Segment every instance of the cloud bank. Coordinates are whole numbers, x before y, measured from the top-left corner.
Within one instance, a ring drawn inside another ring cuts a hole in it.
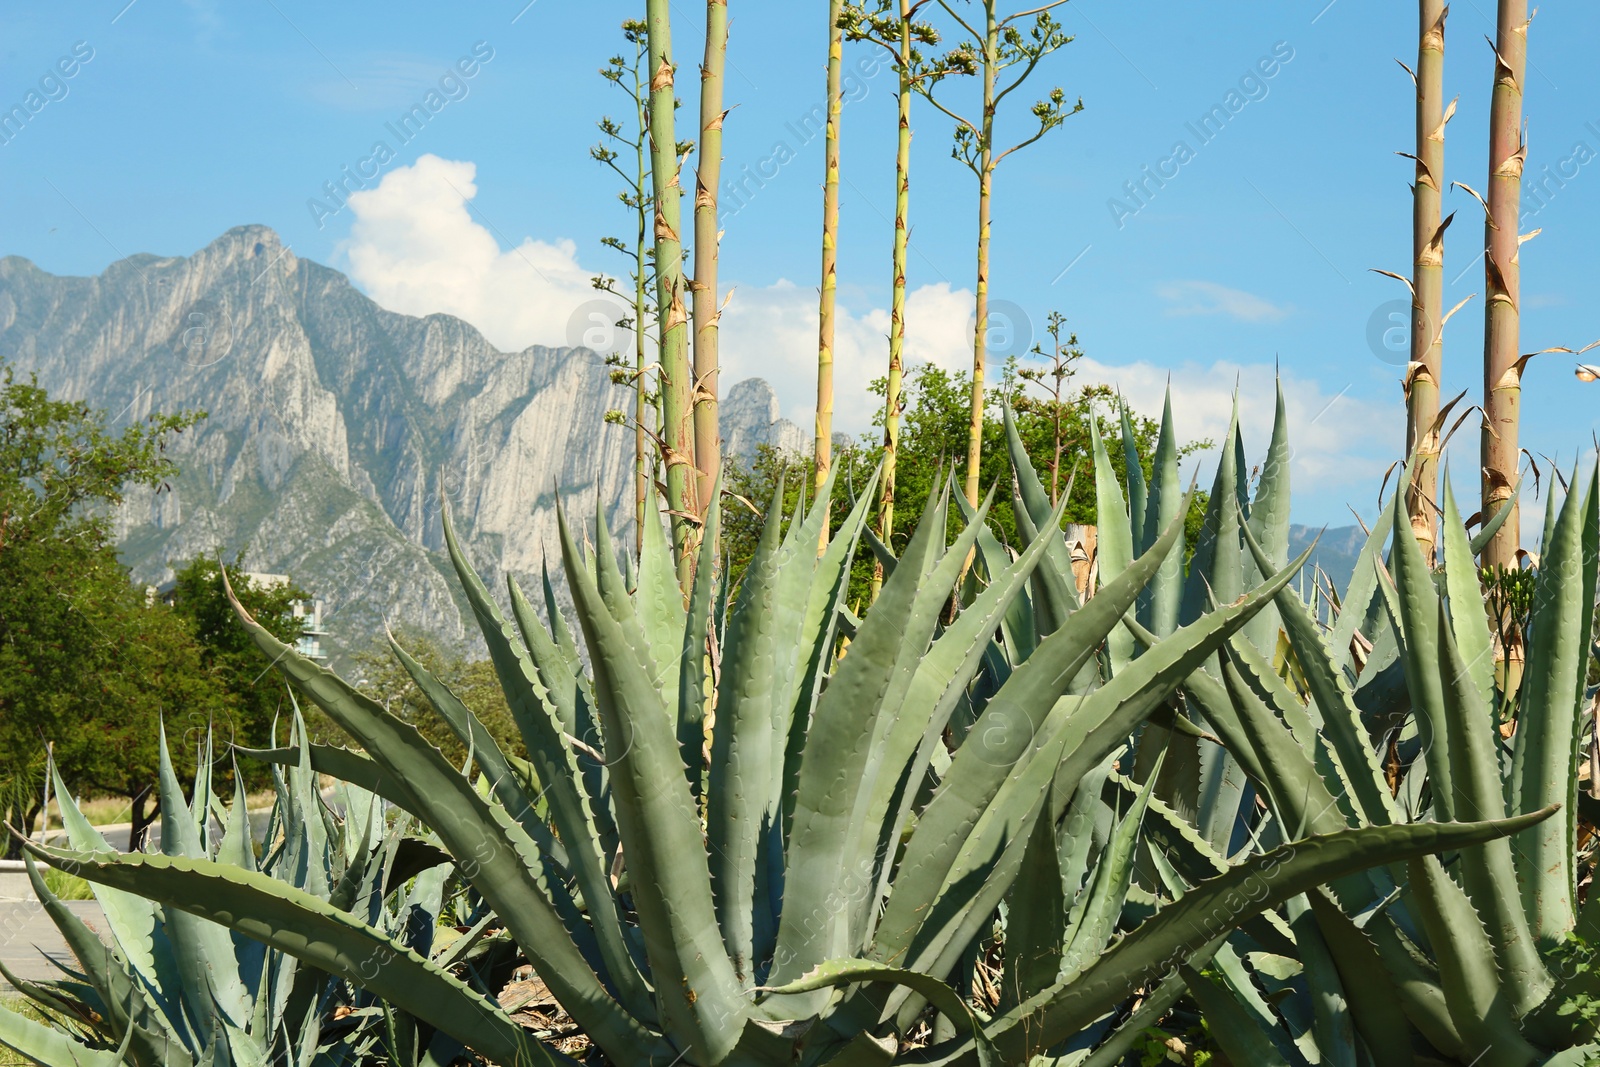
[[[590,281],[597,272],[580,264],[575,242],[524,237],[515,246],[470,204],[477,191],[475,164],[427,155],[386,175],[378,186],[349,197],[355,224],[342,249],[351,277],[382,307],[409,314],[447,313],[467,320],[501,349],[516,350],[532,345],[584,345],[605,353],[632,350],[632,336],[614,325],[627,311],[621,302],[597,292]],[[767,286],[743,286],[731,278],[732,298],[721,322],[724,383],[760,376],[773,384],[785,416],[808,428],[815,416],[816,288],[783,280]],[[1372,488],[1399,448],[1397,409],[1329,393],[1316,381],[1284,373],[1283,382],[1295,453],[1292,469],[1297,494],[1335,494],[1340,501]],[[1079,365],[1080,381],[1102,381],[1120,390],[1135,409],[1158,418],[1168,382],[1181,401],[1173,406],[1180,438],[1220,440],[1226,431],[1237,390],[1251,464],[1263,457],[1275,404],[1273,366],[1223,361],[1163,367],[1143,361],[1117,365],[1085,358]],[[876,406],[867,385],[884,373],[889,316],[886,308],[840,309],[835,344],[836,430],[869,435]],[[954,372],[970,366],[972,293],[941,283],[918,287],[908,295],[907,364],[930,362]],[[1215,314],[1253,322],[1276,321],[1288,312],[1257,296],[1208,282],[1186,281],[1161,288],[1176,314]],[[1214,453],[1188,462],[1207,480],[1216,460]],[[1371,503],[1355,501],[1367,513]]]

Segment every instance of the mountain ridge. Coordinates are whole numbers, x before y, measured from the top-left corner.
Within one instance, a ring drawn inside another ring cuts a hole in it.
[[[104,407],[114,427],[156,411],[207,410],[208,418],[172,444],[181,471],[169,492],[135,491],[115,517],[120,550],[135,578],[157,584],[178,564],[202,553],[245,551],[251,569],[287,573],[326,600],[336,657],[361,648],[387,622],[422,630],[452,644],[476,644],[444,552],[440,511],[448,501],[468,556],[493,589],[508,575],[537,584],[546,549],[555,546],[555,486],[572,513],[592,521],[599,500],[619,538],[632,528],[632,432],[604,421],[606,410],[628,406],[629,389],[613,384],[602,356],[586,349],[541,347],[502,353],[469,324],[446,314],[408,316],[379,307],[336,270],[296,256],[269,227],[237,226],[189,257],[134,254],[89,277],[52,275],[19,256],[0,259],[0,358],[38,377],[51,394]],[[778,418],[770,387],[755,378],[730,387],[723,436],[749,450],[767,442],[794,447],[800,429]]]

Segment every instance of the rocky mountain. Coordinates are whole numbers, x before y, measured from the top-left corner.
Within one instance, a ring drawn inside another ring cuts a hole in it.
[[[1290,526],[1289,553],[1292,559],[1314,544],[1315,548],[1307,565],[1321,569],[1341,594],[1346,589],[1354,572],[1356,562],[1368,536],[1367,532],[1355,525],[1332,528],[1311,527],[1296,524]]]
[[[492,585],[509,573],[537,587],[541,565],[556,545],[555,489],[575,516],[592,517],[600,500],[620,534],[631,528],[631,431],[603,421],[607,409],[627,406],[627,389],[612,384],[601,356],[586,349],[497,350],[466,322],[439,313],[420,318],[384,311],[336,271],[297,257],[267,227],[236,227],[190,258],[132,255],[95,277],[56,277],[17,257],[0,258],[0,358],[37,375],[52,395],[89,401],[120,426],[154,411],[205,410],[210,417],[175,443],[181,473],[168,492],[137,494],[117,516],[123,556],[137,578],[156,584],[196,554],[245,552],[250,569],[286,573],[323,598],[334,657],[370,643],[384,623],[419,628],[452,643],[473,642],[442,546],[441,509],[447,501],[471,556]],[[751,454],[762,442],[804,448],[806,435],[777,416],[776,400],[765,382],[751,379],[728,388],[723,427],[731,452]]]

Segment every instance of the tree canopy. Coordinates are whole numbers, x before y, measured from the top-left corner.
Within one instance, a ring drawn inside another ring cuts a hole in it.
[[[175,732],[227,712],[227,692],[201,669],[198,650],[187,628],[128,578],[112,543],[111,513],[132,485],[163,489],[175,469],[167,450],[171,438],[195,424],[204,414],[154,415],[114,433],[103,414],[82,403],[51,399],[33,376],[21,381],[9,365],[0,365],[0,809],[18,825],[30,825],[41,807],[46,744],[53,744],[55,760],[73,789],[130,795],[133,782],[153,779],[156,727],[163,716]]]
[[[1010,406],[1022,443],[1049,488],[1049,471],[1059,443],[1061,459],[1059,490],[1070,494],[1063,522],[1095,524],[1096,505],[1091,456],[1090,418],[1096,420],[1121,485],[1127,486],[1116,394],[1102,384],[1071,387],[1068,373],[1059,392],[1043,382],[1055,380],[1052,370],[1030,375],[1012,359],[988,399],[979,485],[997,487],[988,520],[1004,544],[1018,545],[1011,489],[1011,473],[1003,411]],[[921,364],[906,376],[894,511],[905,519],[895,532],[893,548],[899,551],[940,478],[955,471],[958,487],[966,453],[969,419],[970,378],[963,372],[952,373],[934,364]],[[784,478],[784,509],[791,514],[810,485],[808,457],[763,447],[754,464],[729,469],[727,487],[750,506],[728,502],[724,508],[725,548],[731,573],[738,574],[753,552],[779,477]],[[835,530],[877,465],[879,449],[875,440],[837,449],[831,521]],[[1159,430],[1156,420],[1131,412],[1130,419],[1147,477]],[[1193,545],[1204,514],[1205,494],[1197,494],[1189,519],[1188,542]],[[852,584],[864,593],[869,564],[863,549]],[[1184,443],[1182,456],[1207,447],[1208,441]],[[959,510],[951,508],[951,536],[961,523]],[[1044,395],[1025,392],[1026,381],[1042,385]],[[884,382],[874,383],[881,397]]]

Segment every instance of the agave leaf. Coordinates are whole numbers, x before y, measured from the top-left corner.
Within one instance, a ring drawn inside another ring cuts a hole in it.
[[[375,794],[421,821],[425,822],[422,806],[408,788],[369,756],[337,746],[315,743],[307,746],[312,769],[317,773],[357,785]],[[301,750],[299,746],[267,749],[235,748],[236,753],[277,766],[292,766],[299,762]],[[96,851],[100,849],[87,847],[75,841],[73,847],[87,851]]]
[[[1365,822],[1378,825],[1399,821],[1392,797],[1379,770],[1350,687],[1304,603],[1287,590],[1279,594],[1279,614],[1328,739]],[[1258,566],[1265,566],[1266,554],[1247,526],[1242,532]]]
[[[390,634],[389,641],[393,653],[446,724],[471,751],[489,779],[490,787],[509,815],[522,827],[545,857],[551,857],[552,836],[496,740],[458,697],[404,650]],[[585,901],[599,951],[608,976],[615,982],[622,1002],[638,1017],[650,1018],[652,999],[626,943],[616,903],[604,874],[597,875],[592,864],[579,864],[574,874]],[[565,873],[551,863],[545,869],[545,882],[568,930],[583,928],[581,918],[561,880]]]
[[[1276,400],[1274,422],[1267,456],[1261,468],[1260,478],[1244,529],[1250,531],[1265,551],[1269,563],[1252,574],[1251,557],[1244,557],[1248,580],[1255,580],[1277,572],[1287,563],[1289,544],[1291,450],[1288,441],[1288,425],[1281,379],[1276,382]],[[1274,609],[1259,614],[1246,630],[1246,638],[1264,653],[1269,654],[1276,645],[1279,626],[1278,612]]]
[[[167,991],[166,996],[176,996],[179,988],[176,965],[171,955],[169,941],[155,938],[155,929],[160,919],[159,909],[142,897],[99,886],[91,886],[111,934],[125,955],[127,964],[151,989]],[[85,817],[52,763],[50,770],[68,843],[78,851],[112,851],[109,843]],[[176,1004],[163,1001],[163,1011],[175,1015],[180,1011]]]
[[[1048,548],[1048,539],[1037,539],[960,613],[919,661],[904,706],[916,712],[895,717],[883,742],[876,747],[883,769],[878,774],[871,801],[862,818],[863,827],[879,827],[877,858],[879,868],[877,900],[887,893],[894,855],[887,842],[899,840],[916,786],[928,771],[928,759],[943,750],[942,735],[954,710],[964,695],[1010,605],[1022,592]],[[972,513],[967,530],[985,530],[986,501],[984,507]],[[947,554],[947,561],[964,557],[960,541]],[[1064,496],[1053,513],[1058,519],[1068,503]]]
[[[1241,540],[1242,496],[1245,488],[1238,474],[1243,462],[1238,426],[1237,396],[1204,518],[1184,590],[1181,619],[1187,624],[1202,616],[1209,602],[1228,603],[1242,595],[1247,578]],[[1199,829],[1218,851],[1228,854],[1231,847],[1245,784],[1243,773],[1225,749],[1202,740],[1197,750],[1199,793],[1193,800]],[[1173,757],[1182,759],[1180,748]]]
[[[1378,515],[1356,561],[1350,582],[1342,599],[1340,611],[1325,642],[1341,668],[1351,665],[1351,643],[1378,590],[1378,574],[1381,567],[1383,546],[1389,541],[1396,512],[1392,500]]]
[[[1222,668],[1230,706],[1225,711],[1210,700],[1203,701],[1208,711],[1217,710],[1210,720],[1227,741],[1248,746],[1263,776],[1260,780],[1290,839],[1309,833],[1332,833],[1349,825],[1337,802],[1335,791],[1342,783],[1326,781],[1320,774],[1307,747],[1297,740],[1252,688],[1234,654],[1226,659]]]
[[[1338,754],[1329,744],[1322,731],[1311,720],[1311,714],[1318,710],[1313,703],[1309,709],[1300,703],[1297,695],[1251,642],[1241,639],[1231,643],[1228,653],[1241,676],[1257,696],[1280,718],[1295,742],[1311,757],[1317,773],[1344,815],[1346,825],[1363,825],[1359,809],[1352,801],[1353,786]]]
[[[1245,1009],[1225,984],[1201,973],[1186,965],[1181,965],[1180,972],[1207,1021],[1207,1032],[1231,1062],[1269,1067],[1289,1067],[1289,1063],[1278,1049],[1257,1015]]]
[[[1565,804],[1565,817],[1549,830],[1531,831],[1514,840],[1518,872],[1525,910],[1542,945],[1552,946],[1573,928],[1576,918],[1574,852],[1576,829],[1578,737],[1583,716],[1596,590],[1597,557],[1600,553],[1600,485],[1594,475],[1580,488],[1575,478],[1536,578],[1510,788],[1514,811],[1553,802]]]
[[[1128,557],[1129,561],[1142,554],[1148,546],[1144,542],[1146,513],[1148,505],[1148,489],[1138,448],[1135,433],[1127,403],[1119,397],[1118,410],[1123,458],[1128,490],[1128,513],[1132,547]]]
[[[1199,618],[1213,599],[1220,603],[1230,602],[1243,593],[1245,577],[1240,534],[1241,494],[1236,453],[1243,447],[1239,440],[1237,399],[1235,399],[1233,414],[1224,440],[1193,559],[1190,563],[1182,607],[1182,620],[1187,623]]]
[[[651,650],[635,606],[635,600],[619,565],[619,554],[611,535],[602,497],[597,493],[596,499],[592,564],[593,573],[601,598],[617,622],[622,626],[637,654],[662,691],[669,691],[662,673],[661,662]]]
[[[1438,596],[1427,561],[1423,557],[1411,525],[1399,517],[1400,497],[1397,493],[1391,560],[1394,576],[1393,590],[1385,583],[1382,590],[1396,616],[1395,629],[1401,637],[1406,685],[1425,755],[1437,818],[1453,821],[1461,815],[1475,815],[1471,808],[1461,812],[1457,805],[1460,792],[1454,776],[1460,761],[1452,749],[1464,729],[1474,728],[1468,723],[1453,728],[1444,693],[1444,681],[1438,667],[1442,656]]]
[[[1552,551],[1558,518],[1563,510],[1562,505],[1572,494],[1577,483],[1578,474],[1575,466],[1571,479],[1558,489],[1556,485],[1551,486],[1546,497],[1542,531],[1539,541],[1540,560]],[[1558,491],[1561,495],[1558,503]]]
[[[541,823],[533,810],[533,800],[523,788],[519,777],[512,768],[498,742],[477,717],[446,684],[440,681],[398,643],[392,634],[386,634],[391,651],[443,722],[471,753],[488,778],[492,790],[510,814],[526,828],[532,823]]]
[[[774,950],[785,883],[786,818],[785,801],[792,795],[819,686],[831,660],[837,604],[844,594],[838,579],[846,564],[838,546],[817,547],[823,543],[836,468],[832,469],[808,508],[804,490],[776,554],[776,570],[772,586],[770,627],[774,640],[771,673],[771,771],[756,859],[754,959],[768,959]],[[857,541],[848,528],[841,528],[841,537]]]
[[[1030,600],[1025,590],[1011,601],[1001,625],[1003,644],[1010,657],[1011,664],[1024,662],[1036,649],[1038,633]],[[1012,557],[988,527],[984,526],[978,533],[977,544],[978,558],[984,575],[991,583],[1011,565]],[[977,513],[975,508],[966,501],[964,495],[957,494],[955,499],[963,514],[964,521],[970,524]],[[1040,542],[1042,548],[1048,548],[1048,539]]]
[[[1017,877],[1010,891],[1006,939],[1005,967],[1001,987],[1001,1010],[1012,1007],[1052,985],[1060,968],[1065,939],[1067,902],[1063,893],[1063,878],[1054,824],[1047,816],[1036,819]]]
[[[487,645],[490,658],[525,741],[526,750],[543,787],[551,818],[567,853],[568,866],[586,901],[599,902],[611,894],[607,859],[602,850],[591,799],[585,792],[576,753],[564,737],[548,691],[544,687],[523,642],[519,641],[462,552],[447,512],[443,517],[446,546]],[[642,982],[627,970],[612,976],[629,1004],[646,1003]],[[598,570],[620,589],[621,579],[607,538],[597,548]],[[627,600],[626,594],[613,590],[613,594]],[[604,741],[609,748],[613,740],[608,734]]]
[[[567,660],[570,671],[582,676],[582,658],[576,645],[575,639],[557,599],[553,582],[550,577],[547,561],[541,559],[542,590],[550,632],[562,654]]]
[[[1350,1017],[1377,1067],[1409,1067],[1413,1064],[1410,1031],[1399,989],[1366,933],[1359,928],[1321,890],[1314,890],[1306,895],[1318,929],[1323,951],[1327,952],[1337,972],[1340,989],[1348,1003]],[[1303,928],[1297,920],[1296,931],[1299,937]]]
[[[1149,801],[1142,833],[1152,855],[1165,857],[1184,880],[1186,888],[1230,869],[1226,859],[1211,849],[1209,843],[1199,836],[1191,823],[1181,817],[1162,801],[1157,793]],[[1103,790],[1109,804],[1121,796],[1132,802],[1143,789],[1134,779],[1113,772]]]
[[[702,794],[705,763],[705,722],[707,711],[708,643],[712,594],[716,579],[717,545],[720,541],[722,475],[719,471],[715,490],[706,511],[701,542],[679,647],[678,691],[676,725],[677,737],[686,777],[697,803]]]
[[[1410,523],[1396,516],[1392,554],[1407,684],[1424,747],[1435,808],[1447,816],[1497,817],[1505,811],[1498,758],[1493,749],[1494,716],[1481,700],[1467,665],[1463,663],[1446,613]],[[1549,990],[1552,981],[1539,958],[1521,902],[1508,842],[1464,853],[1459,860],[1465,887],[1484,924],[1495,960],[1508,978],[1505,991],[1511,995],[1512,1010],[1519,1016],[1535,1008]]]
[[[1057,701],[1134,600],[1182,531],[1181,521],[1173,523],[1151,550],[1109,583],[1041,643],[1036,654],[1019,666],[988,704],[933,799],[921,815],[904,854],[876,941],[888,962],[896,962],[924,921],[977,823],[1005,781],[1016,772],[1020,760],[1037,752],[1036,740]],[[1099,763],[1098,757],[1082,770]]]
[[[572,1061],[531,1038],[492,1002],[396,941],[316,897],[259,873],[244,871],[204,859],[136,854],[80,853],[29,845],[27,849],[39,857],[72,864],[84,878],[139,894],[209,924],[220,924],[344,979],[450,1034],[494,1061],[569,1065]]]
[[[976,1063],[981,1067],[996,1062],[979,1018],[962,997],[947,985],[932,976],[866,959],[842,959],[825,962],[795,981],[766,990],[771,996],[788,996],[845,985],[874,982],[896,985],[915,991],[951,1022],[960,1027],[972,1042]]]
[[[1329,1067],[1358,1067],[1358,1060],[1355,1023],[1348,996],[1326,941],[1305,897],[1296,897],[1287,902],[1285,908],[1292,926],[1312,1010],[1311,1033],[1298,1036],[1297,1042],[1308,1040],[1313,1049]],[[1291,1022],[1290,1031],[1297,1027]]]
[[[817,647],[823,631],[831,629],[832,604],[838,574],[843,565],[838,551],[818,550],[830,512],[829,504],[837,468],[833,468],[807,511],[803,499],[788,527],[778,554],[777,583],[774,590],[774,628],[779,637],[775,663],[774,731],[780,741],[789,738],[795,715],[807,713],[815,701],[813,661],[825,654]],[[773,809],[782,805],[782,776],[774,779]],[[777,756],[780,768],[785,755],[781,746]],[[850,537],[847,528],[841,528],[841,536]],[[781,837],[773,837],[781,849]]]
[[[1450,622],[1457,648],[1485,707],[1494,707],[1493,648],[1488,618],[1484,608],[1484,596],[1459,510],[1446,472],[1444,490],[1443,545],[1445,587],[1450,603]]]
[[[255,870],[257,866],[250,824],[243,776],[234,762],[234,800],[224,822],[225,830],[217,855],[219,861],[250,870]]]
[[[682,667],[681,646],[687,614],[683,593],[678,586],[671,548],[667,542],[659,509],[659,498],[653,484],[647,490],[647,507],[643,519],[643,538],[638,570],[638,593],[634,600],[638,617],[656,664],[665,692],[675,692],[679,687]]]
[[[507,574],[507,588],[512,611],[539,684],[534,687],[535,696],[547,704],[563,731],[593,748],[604,745],[601,732],[595,720],[593,691],[575,653],[570,655],[557,638],[541,624],[515,578]],[[605,765],[590,757],[580,758],[573,754],[581,774],[580,795],[591,800],[587,806],[603,856],[614,856],[617,846],[616,828],[605,799],[608,787]],[[524,707],[525,719],[512,708],[525,746],[556,744],[550,719]],[[507,757],[531,801],[539,789],[539,769],[531,762]],[[565,848],[558,841],[555,853],[564,867],[568,865]],[[558,609],[549,608],[553,621],[562,619]]]
[[[1014,415],[1008,405],[1003,412],[1008,448],[1015,479],[1015,491],[1021,506],[1014,509],[1019,536],[1029,543],[1037,536],[1046,535],[1051,543],[1048,550],[1049,562],[1036,570],[1034,606],[1041,636],[1054,632],[1078,606],[1069,551],[1057,529],[1046,525],[1053,509],[1048,495],[1033,466],[1016,426]],[[1061,496],[1071,497],[1071,479]]]
[[[1510,495],[1493,517],[1481,527],[1478,533],[1472,537],[1470,544],[1472,554],[1476,556],[1482,553],[1516,508],[1520,497],[1520,487],[1523,481],[1520,474],[1514,484]]]
[[[416,731],[326,669],[298,655],[257,624],[235,600],[233,606],[257,645],[396,780],[404,781],[424,813],[423,819],[437,834],[461,866],[462,873],[500,915],[538,973],[573,1018],[615,1059],[626,1050],[650,1048],[654,1039],[609,994],[563,924],[543,875],[544,863],[535,843],[503,810],[486,802],[456,769]]]
[[[1105,583],[1113,580],[1132,563],[1134,543],[1126,504],[1109,455],[1099,430],[1097,418],[1091,412],[1089,417],[1096,486],[1097,516],[1097,544],[1096,553],[1100,582]],[[1106,643],[1107,659],[1112,673],[1122,668],[1132,656],[1133,646],[1131,637],[1117,626],[1108,634]]]
[[[850,579],[850,566],[866,528],[868,513],[879,474],[875,472],[816,565],[800,641],[806,667],[797,685],[789,718],[789,728],[784,756],[782,791],[782,839],[789,840],[802,757],[810,727],[810,719],[823,683],[833,665],[836,640],[848,611],[845,605]]]
[[[1165,396],[1160,432],[1152,467],[1152,476],[1141,541],[1141,555],[1155,543],[1160,533],[1182,515],[1187,505],[1179,474],[1177,441],[1172,419],[1170,385]],[[1181,540],[1174,546],[1139,599],[1139,618],[1151,630],[1162,638],[1175,631],[1179,625],[1183,580],[1184,546]]]
[[[756,925],[771,919],[766,898],[756,902],[757,852],[771,826],[774,779],[781,779],[782,744],[775,729],[778,644],[781,639],[792,656],[792,635],[775,633],[784,479],[780,473],[754,555],[746,571],[728,625],[707,792],[706,828],[711,884],[717,920],[739,981],[747,987],[754,985]]]
[[[27,1018],[0,1004],[0,1044],[15,1050],[43,1067],[123,1067],[127,1050],[91,1049],[59,1030]]]
[[[1005,1062],[1017,1062],[1028,1048],[1046,1048],[1083,1028],[1135,989],[1245,919],[1332,879],[1376,865],[1465,847],[1515,832],[1555,813],[1554,808],[1498,822],[1464,823],[1431,823],[1361,828],[1296,842],[1249,859],[1164,908],[1107,951],[1084,971],[1069,977],[984,1027]]]
[[[972,939],[1014,875],[1023,846],[1051,779],[1073,781],[1083,776],[1125,740],[1131,729],[1193,673],[1291,578],[1295,570],[1287,569],[1244,599],[1210,614],[1158,644],[1117,677],[1087,697],[1059,701],[1041,730],[1030,758],[1018,762],[966,836],[944,882],[944,890],[924,913],[913,913],[915,943],[909,964],[928,973],[941,973],[955,963],[955,955]],[[962,768],[982,761],[971,741],[959,750],[947,782],[950,791],[935,798],[960,795],[957,785]],[[918,835],[929,832],[926,813],[908,847],[889,907],[894,909]],[[896,952],[895,943],[880,937],[879,952]],[[913,905],[927,890],[913,881],[919,892],[909,900]],[[1081,613],[1091,611],[1104,592],[1087,603]]]
[[[893,551],[869,526],[862,531],[862,538],[875,560],[881,567],[885,581],[892,574],[899,561]]]
[[[834,665],[834,649],[841,632],[849,632],[852,638],[860,624],[844,603],[850,589],[850,566],[867,525],[867,510],[872,504],[879,474],[875,471],[816,565],[800,637],[805,668],[795,688],[794,705],[789,713],[789,733],[784,744],[784,767],[781,802],[782,840],[789,842],[800,788],[800,768],[822,684]],[[770,890],[781,895],[788,873],[781,866]]]
[[[322,798],[316,777],[309,764],[304,724],[296,705],[291,723],[291,739],[302,753],[301,760],[288,768],[287,792],[282,814],[283,847],[288,857],[291,883],[320,897],[328,894],[333,858],[332,838],[336,835],[336,827],[331,813]]]
[[[946,491],[932,494],[895,573],[889,576],[816,705],[799,771],[785,883],[785,899],[772,982],[780,985],[792,981],[827,959],[847,956],[852,911],[841,902],[866,903],[872,884],[872,868],[847,866],[859,841],[856,800],[864,793],[884,707],[898,708],[912,677],[909,669],[926,650],[936,620],[914,615],[924,564],[944,543]]]
[[[33,892],[73,953],[95,993],[113,1030],[138,1065],[187,1067],[191,1059],[185,1051],[178,1032],[185,1024],[175,997],[180,991],[142,983],[128,971],[126,960],[100,940],[91,929],[49,890],[32,856],[27,855],[27,871]],[[175,967],[169,964],[163,976],[176,984]]]
[[[1071,798],[1064,817],[1056,832],[1057,850],[1063,891],[1069,903],[1080,896],[1093,859],[1101,852],[1114,831],[1117,812],[1121,810],[1122,800],[1119,791],[1107,789],[1108,780],[1118,759],[1114,756],[1107,758],[1076,783],[1057,780],[1052,788],[1071,791]],[[1137,799],[1137,788],[1132,797]]]
[[[1148,1039],[1148,1031],[1156,1026],[1187,991],[1188,987],[1181,974],[1172,971],[1141,999],[1138,1005],[1129,1015],[1078,1067],[1122,1067],[1128,1054],[1137,1046]],[[1216,946],[1222,944],[1220,940],[1209,948],[1203,948],[1191,956],[1190,965],[1201,969],[1207,964]]]
[[[1466,894],[1433,855],[1413,859],[1409,865],[1411,892],[1431,944],[1449,1012],[1467,1049],[1493,1048],[1495,1062],[1534,1064],[1538,1056],[1523,1037],[1506,994],[1513,991],[1501,980],[1490,935]],[[1523,821],[1521,815],[1507,823]],[[1554,813],[1553,807],[1538,814]]]
[[[1548,993],[1554,982],[1539,956],[1522,900],[1512,840],[1496,840],[1462,852],[1456,861],[1461,880],[1489,935],[1513,1011],[1520,1017],[1535,1009]],[[1451,749],[1458,761],[1454,770],[1458,809],[1492,819],[1503,817],[1506,810],[1496,742],[1497,731],[1493,711],[1483,702],[1457,647],[1442,603],[1439,607],[1440,657],[1437,669],[1444,680],[1446,702],[1450,712]]]
[[[225,928],[187,914],[168,912],[162,916],[170,940],[184,998],[204,1037],[218,1019],[242,1028],[250,1017],[250,1000],[238,971],[233,940]],[[186,803],[172,765],[163,726],[159,736],[158,771],[161,813],[162,849],[168,856],[207,858],[192,812]],[[206,804],[203,796],[196,798],[196,807]]]
[[[508,597],[523,645],[542,685],[544,698],[549,702],[564,731],[588,742],[599,742],[599,734],[593,727],[592,716],[585,716],[592,707],[592,695],[588,690],[581,660],[567,651],[540,620],[515,577],[507,574]],[[532,732],[539,733],[542,729],[535,724]],[[559,621],[560,615],[558,611],[552,618]]]
[[[1094,870],[1079,907],[1074,912],[1063,958],[1067,969],[1080,970],[1082,962],[1098,955],[1112,939],[1123,911],[1132,876],[1136,849],[1139,845],[1141,828],[1157,776],[1153,774],[1127,812],[1121,818]],[[1029,990],[1028,997],[1034,995],[1053,982],[1057,975],[1051,974],[1048,981]]]
[[[584,568],[564,514],[558,510],[564,562],[576,609],[594,665],[594,688],[598,711],[606,739],[613,802],[658,1004],[669,1031],[686,1036],[699,1055],[713,1061],[731,1051],[749,1011],[715,918],[709,868],[695,804],[683,772],[674,716],[669,716],[659,685],[639,656],[625,626],[607,606],[594,578]]]

